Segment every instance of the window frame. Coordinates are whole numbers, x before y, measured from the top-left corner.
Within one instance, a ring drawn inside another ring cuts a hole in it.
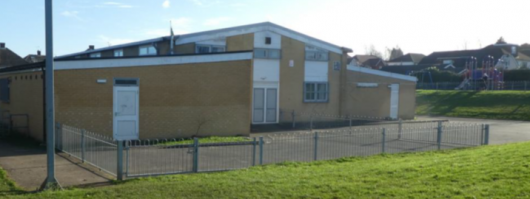
[[[124,56],[124,52],[123,49],[117,49],[113,51],[114,55],[114,57],[122,57]],[[118,56],[117,55],[118,52]]]
[[[328,103],[329,101],[329,95],[330,91],[329,86],[329,82],[323,82],[305,81],[303,87],[303,98],[305,103]],[[313,91],[310,92],[314,95],[313,99],[309,99],[307,98],[307,94],[309,93],[307,84],[312,84],[313,86]],[[319,86],[320,85],[325,85],[325,90],[326,91],[322,92],[318,90]],[[325,99],[318,99],[318,94],[320,93],[324,93]]]
[[[89,56],[91,58],[101,58],[101,52],[98,52],[94,53],[90,53]]]
[[[258,59],[269,59],[278,60],[282,58],[282,53],[281,49],[277,49],[261,48],[255,48],[253,52],[253,58]],[[256,56],[258,52],[259,51],[265,52],[265,56],[261,57],[260,56]],[[271,57],[272,51],[274,51],[278,53],[278,57]]]
[[[226,52],[226,46],[222,45],[212,45],[200,44],[196,44],[195,51],[196,54],[202,54],[219,53]],[[208,52],[200,52],[199,48],[203,48],[206,47],[208,48]],[[222,49],[222,51],[219,51],[213,52],[213,48]]]
[[[0,81],[0,101],[4,103],[10,103],[11,99],[11,88],[10,90],[11,83],[11,79],[9,78],[1,78]],[[6,96],[3,96],[3,94],[6,94]],[[5,91],[1,89],[6,89]],[[5,86],[4,84],[5,82]]]
[[[138,51],[138,55],[141,56],[150,56],[157,55],[157,50],[154,46],[149,44],[150,45],[143,45],[139,46]],[[147,49],[147,53],[146,54],[142,54],[142,49],[145,48]],[[154,51],[154,53],[152,53],[151,54],[150,49],[153,49]]]

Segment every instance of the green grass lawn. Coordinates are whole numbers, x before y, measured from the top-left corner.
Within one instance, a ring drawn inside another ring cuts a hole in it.
[[[233,142],[237,142],[252,141],[252,139],[248,137],[239,137],[241,136],[233,137],[223,137],[211,136],[213,137],[209,137],[199,138],[199,143],[220,143]],[[183,139],[181,140],[165,142],[158,145],[167,146],[168,146],[184,144],[193,144],[195,140],[191,139]]]
[[[173,198],[530,198],[530,142],[497,146],[489,146],[467,149],[432,152],[385,155],[360,158],[348,158],[331,161],[322,161],[310,163],[288,163],[255,167],[248,169],[227,172],[164,176],[131,180],[105,187],[82,189],[72,189],[56,192],[50,191],[39,193],[20,193],[4,178],[0,177],[4,184],[0,184],[0,190],[9,190],[2,196],[9,198]]]
[[[484,91],[480,92],[464,91],[443,91],[417,90],[417,103],[416,114],[423,115],[462,117],[493,119],[525,120],[530,122],[530,92],[520,91]]]

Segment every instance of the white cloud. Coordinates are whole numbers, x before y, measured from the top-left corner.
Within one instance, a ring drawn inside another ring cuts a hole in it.
[[[186,28],[191,24],[192,20],[193,19],[185,17],[181,17],[179,18],[175,18],[170,20],[173,26],[173,27],[182,28]]]
[[[203,0],[187,0],[189,1],[196,5],[197,6],[203,6],[207,7],[214,6],[222,4],[223,3],[219,0],[211,0],[207,1]]]
[[[108,6],[112,6],[120,8],[131,8],[134,6],[126,4],[117,2],[113,2],[109,1],[110,2],[104,2],[103,5]]]
[[[204,23],[205,26],[217,26],[221,24],[222,23],[232,20],[232,18],[228,17],[219,17],[215,18],[207,19]]]
[[[84,20],[78,15],[80,13],[77,11],[64,11],[60,14],[63,16],[76,19],[82,21]]]
[[[169,8],[170,6],[170,0],[165,0],[162,5],[164,8]]]
[[[107,36],[103,35],[100,35],[99,38],[100,42],[105,43],[105,45],[116,45],[128,43],[134,42],[135,41],[131,39],[119,38],[111,38]]]
[[[192,2],[196,5],[198,6],[202,6],[205,4],[200,0],[189,0]]]

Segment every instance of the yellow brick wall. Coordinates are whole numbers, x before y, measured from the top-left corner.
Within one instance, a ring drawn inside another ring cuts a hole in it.
[[[282,54],[280,64],[280,100],[279,104],[284,116],[280,119],[283,121],[291,121],[290,113],[294,110],[296,114],[303,113],[308,114],[331,115],[340,115],[340,71],[335,71],[333,68],[333,62],[342,60],[342,56],[335,53],[330,53],[330,58],[328,66],[329,98],[329,102],[323,103],[305,103],[303,97],[305,62],[305,43],[283,36],[282,39]],[[289,63],[292,59],[294,62],[294,67],[290,67]],[[308,118],[300,118],[304,120]]]
[[[97,69],[56,71],[56,99],[57,121],[69,125],[106,135],[112,136],[113,107],[113,78],[140,78],[140,95],[140,139],[187,137],[194,135],[204,136],[215,135],[221,136],[236,135],[248,135],[250,131],[251,91],[252,85],[251,60],[241,61],[161,66]],[[96,79],[107,79],[107,84],[97,84]]]
[[[360,116],[367,116],[384,118],[390,116],[390,103],[391,89],[387,87],[391,84],[400,84],[398,117],[404,119],[413,119],[415,114],[416,84],[413,82],[363,73],[352,71],[348,71],[347,76],[347,82],[345,95],[345,114],[348,114]],[[358,88],[356,84],[361,82],[368,83],[379,83],[378,88]]]
[[[226,38],[226,50],[229,51],[244,51],[253,50],[254,48],[254,33],[248,33],[250,34],[246,34],[229,37]]]
[[[43,85],[42,72],[25,72],[21,73],[6,74],[0,75],[0,78],[11,78],[10,91],[10,103],[1,102],[0,105],[1,114],[3,121],[7,122],[9,120],[5,117],[9,114],[29,114],[29,130],[21,128],[13,129],[25,134],[29,134],[32,138],[43,141]],[[13,126],[27,126],[26,117],[14,116],[13,119]]]

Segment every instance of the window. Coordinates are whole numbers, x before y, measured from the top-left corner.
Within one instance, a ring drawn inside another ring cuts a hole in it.
[[[196,53],[203,54],[208,53],[212,53],[225,52],[225,46],[209,45],[197,45],[196,49]]]
[[[328,53],[326,52],[307,51],[306,51],[306,60],[313,61],[328,61]]]
[[[328,61],[329,59],[328,51],[312,46],[306,45],[305,55],[306,60],[311,61]]]
[[[265,44],[270,45],[272,42],[272,38],[270,37],[266,37],[265,40]]]
[[[123,49],[117,49],[119,50],[114,50],[114,57],[123,57]]]
[[[130,78],[116,78],[118,79],[114,79],[114,85],[119,86],[137,86],[138,84],[138,79],[134,78],[128,79]]]
[[[157,51],[155,47],[151,45],[143,45],[145,46],[140,46],[139,49],[139,55],[141,56],[156,55],[157,53]]]
[[[340,71],[341,67],[341,62],[337,61],[335,61],[333,67],[335,71]]]
[[[328,100],[328,83],[324,82],[306,82],[304,88],[304,102],[327,102]]]
[[[100,58],[101,57],[101,53],[91,53],[90,56],[90,58]]]
[[[267,59],[280,59],[281,57],[281,55],[280,50],[276,49],[255,49],[254,52],[254,58]]]
[[[10,80],[6,78],[2,79],[0,79],[0,101],[7,103],[10,101]]]

